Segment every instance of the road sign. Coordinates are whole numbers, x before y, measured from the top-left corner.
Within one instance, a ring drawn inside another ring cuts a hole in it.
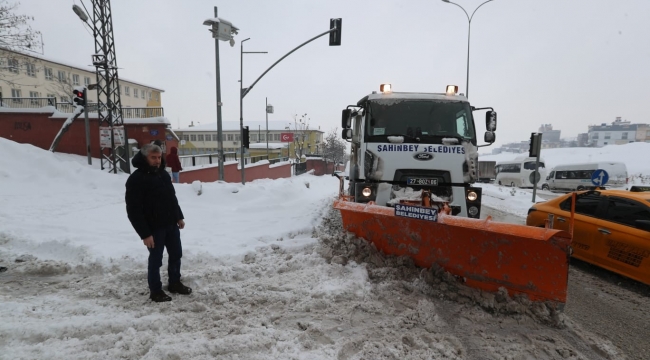
[[[594,171],[591,177],[591,182],[596,186],[603,186],[607,183],[609,179],[609,175],[606,171],[602,169],[597,169],[599,170]]]
[[[530,174],[529,177],[529,181],[534,184],[536,184],[541,180],[540,173],[536,170]]]
[[[114,146],[124,146],[125,142],[124,135],[124,126],[115,126],[113,129],[113,136],[111,136],[111,132],[110,127],[99,127],[100,135],[100,147],[107,148],[112,147],[111,143],[111,139],[114,138]]]

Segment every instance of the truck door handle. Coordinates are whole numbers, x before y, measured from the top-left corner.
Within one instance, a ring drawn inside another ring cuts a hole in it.
[[[604,234],[607,234],[608,235],[612,233],[610,231],[605,229],[600,228],[598,229],[599,231],[600,232]]]
[[[556,219],[560,222],[566,222],[566,219],[562,218],[563,217],[559,217]]]

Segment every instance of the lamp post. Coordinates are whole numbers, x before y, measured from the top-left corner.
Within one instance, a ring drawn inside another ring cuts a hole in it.
[[[266,98],[266,111],[265,109],[266,115],[266,138],[267,156],[267,160],[269,160],[269,143],[268,136],[269,138],[268,121],[268,114],[270,113],[272,114],[274,110],[272,105],[268,104],[268,98]]]
[[[209,30],[212,34],[215,41],[216,76],[217,119],[218,145],[219,152],[218,161],[219,180],[224,180],[224,158],[222,132],[222,114],[221,110],[222,104],[221,100],[220,75],[219,40],[224,41],[229,41],[231,47],[234,46],[233,34],[236,34],[239,29],[234,26],[228,21],[218,18],[218,10],[216,6],[214,8],[214,18],[205,20],[202,25],[212,26]]]
[[[471,22],[474,15],[479,8],[485,4],[494,0],[488,0],[479,5],[474,11],[471,16],[467,12],[463,7],[455,3],[448,0],[442,0],[443,2],[455,5],[462,9],[466,15],[468,20],[468,45],[467,56],[466,79],[466,92],[465,94],[468,99],[469,69],[470,49],[470,42]]]
[[[244,42],[245,42],[251,39],[247,38],[242,40],[240,44],[241,45],[240,58],[240,118],[240,152],[241,158],[240,162],[241,166],[241,178],[242,184],[245,184],[245,151],[243,137],[244,139],[243,118],[243,99],[248,88],[243,88],[243,54],[265,54],[269,52],[244,52],[243,48]]]

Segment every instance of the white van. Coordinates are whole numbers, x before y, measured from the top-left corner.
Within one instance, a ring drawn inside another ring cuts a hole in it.
[[[501,185],[524,188],[532,188],[534,185],[535,173],[539,173],[538,187],[542,184],[546,175],[545,164],[543,159],[540,159],[538,172],[535,168],[536,158],[532,157],[519,157],[512,161],[508,161],[498,162],[495,167],[496,177],[496,182]]]
[[[551,171],[542,186],[542,190],[558,190],[565,191],[584,190],[594,186],[591,181],[591,176],[595,170],[602,169],[608,173],[609,179],[605,186],[606,187],[614,186],[615,187],[627,185],[628,177],[626,166],[623,162],[598,162],[596,163],[591,163],[564,165],[558,165]]]

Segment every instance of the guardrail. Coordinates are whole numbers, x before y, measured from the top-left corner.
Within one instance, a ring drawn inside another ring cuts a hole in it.
[[[65,113],[72,113],[75,107],[72,103],[64,102],[58,102],[56,98],[30,98],[0,98],[0,107],[11,108],[27,108],[31,109],[51,106],[55,107],[58,111]],[[124,118],[132,119],[139,118],[143,118],[164,117],[164,108],[160,107],[139,107],[137,108],[123,107],[122,112]],[[95,107],[88,113],[97,113],[97,103],[87,103],[91,107]]]

